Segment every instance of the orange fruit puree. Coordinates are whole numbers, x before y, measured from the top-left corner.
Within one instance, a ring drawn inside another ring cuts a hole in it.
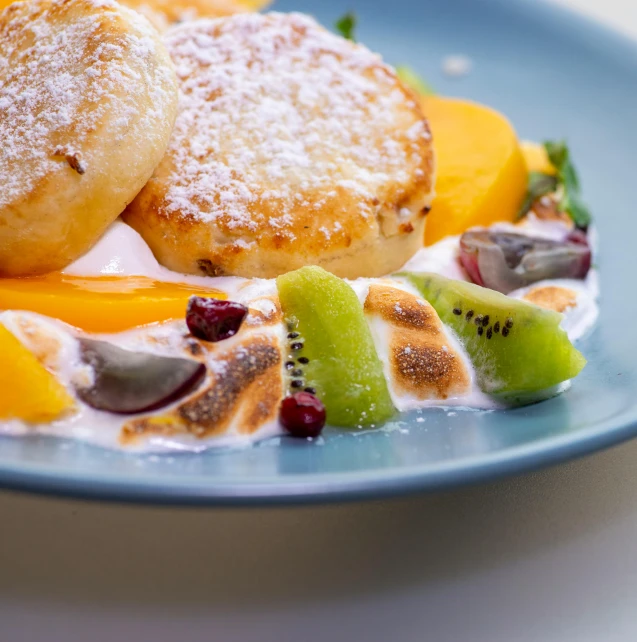
[[[56,318],[89,332],[112,333],[147,324],[185,317],[188,300],[193,295],[222,299],[227,297],[221,291],[194,286],[162,282],[139,276],[127,277],[81,277],[67,276],[56,272],[45,276],[14,279],[0,279],[0,310],[25,310]]]

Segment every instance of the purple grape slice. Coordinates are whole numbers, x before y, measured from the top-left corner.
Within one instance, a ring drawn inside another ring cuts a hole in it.
[[[166,357],[147,353],[125,350],[106,342],[87,339],[80,339],[81,356],[83,361],[93,367],[95,375],[93,384],[86,388],[75,388],[81,400],[93,408],[119,414],[135,414],[153,411],[164,407],[180,399],[195,389],[204,379],[206,372],[206,365],[190,359]]]
[[[478,285],[506,294],[520,288],[542,280],[562,278],[585,279],[591,267],[592,255],[586,236],[581,232],[576,231],[562,242],[527,236],[520,234],[486,230],[471,230],[463,234],[460,241],[460,259],[471,280]]]

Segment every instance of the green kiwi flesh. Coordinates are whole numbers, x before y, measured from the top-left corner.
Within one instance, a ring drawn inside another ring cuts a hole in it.
[[[403,273],[406,277],[434,307],[442,321],[455,331],[468,353],[476,370],[478,383],[484,392],[512,399],[516,397],[532,399],[534,393],[541,393],[577,376],[586,364],[585,358],[571,343],[566,333],[560,326],[562,315],[473,284],[449,279],[432,273]]]
[[[279,297],[291,334],[291,357],[295,366],[303,370],[303,385],[313,389],[325,405],[328,423],[336,426],[349,427],[367,426],[385,421],[395,414],[381,362],[377,354],[362,306],[355,292],[346,282],[318,267],[306,267],[279,277],[277,283]]]

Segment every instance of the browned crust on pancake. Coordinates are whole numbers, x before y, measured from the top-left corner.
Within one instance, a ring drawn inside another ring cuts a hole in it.
[[[405,151],[410,159],[406,179],[399,180],[388,170],[387,179],[368,195],[334,182],[318,188],[300,185],[294,192],[294,199],[276,196],[279,186],[276,181],[248,182],[236,167],[228,165],[233,181],[245,182],[252,196],[247,206],[249,216],[239,220],[217,196],[214,205],[216,212],[214,221],[208,221],[178,208],[169,199],[171,185],[180,180],[182,169],[178,161],[183,146],[171,147],[152,178],[124,215],[127,222],[142,234],[161,263],[172,269],[186,273],[271,278],[306,265],[319,265],[342,277],[381,276],[397,269],[422,246],[425,220],[422,214],[431,205],[434,177],[434,155],[428,124],[411,91],[380,61],[368,65],[361,75],[369,79],[382,79],[392,91],[403,95],[404,101],[396,111],[393,131],[378,135],[375,145],[393,144]],[[217,39],[230,22],[224,20],[201,24],[192,30]],[[205,213],[210,211],[211,205],[193,195],[189,202]],[[427,136],[414,138],[409,132],[414,124],[422,125]],[[306,37],[308,26],[294,24],[299,43]],[[373,113],[376,96],[360,96]],[[182,85],[194,78],[205,65],[199,65],[189,77],[181,76]],[[284,18],[270,14],[262,18],[265,25]],[[225,89],[217,87],[210,95],[214,101]],[[284,223],[273,225],[272,221],[280,221],[282,211],[286,214]],[[223,149],[214,157],[222,159],[227,150]],[[255,65],[262,62],[253,54]],[[321,148],[315,153],[322,154],[326,151]],[[211,150],[202,153],[213,156]],[[177,133],[181,122],[178,116]]]

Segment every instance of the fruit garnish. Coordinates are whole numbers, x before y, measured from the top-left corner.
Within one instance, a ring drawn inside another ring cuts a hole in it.
[[[521,141],[520,146],[529,173],[533,172],[553,176],[556,174],[556,169],[551,163],[545,147],[541,144],[529,141]]]
[[[106,342],[80,338],[81,355],[84,362],[93,367],[94,373],[94,380],[91,386],[85,388],[77,387],[78,396],[91,407],[119,414],[134,414],[153,411],[166,406],[189,394],[203,381],[207,368],[201,363],[188,359],[161,356],[148,353],[125,350]]]
[[[506,294],[520,288],[542,280],[562,278],[585,279],[591,267],[592,254],[586,236],[577,229],[562,242],[532,237],[520,234],[487,230],[471,230],[463,234],[460,240],[460,259],[471,280],[478,285]]]
[[[74,407],[74,401],[61,384],[11,332],[0,324],[0,352],[5,363],[0,370],[0,419],[20,419],[33,423],[50,422]]]
[[[336,31],[343,37],[354,42],[356,41],[355,32],[358,20],[356,15],[352,12],[348,12],[336,21],[335,26]]]
[[[325,407],[321,401],[313,394],[306,392],[300,392],[284,399],[281,405],[279,420],[284,429],[292,436],[302,438],[315,438],[319,436],[326,422],[326,412]]]
[[[436,96],[426,96],[421,99],[422,110],[430,122],[437,159],[436,197],[426,223],[425,244],[430,246],[446,236],[459,234],[472,227],[480,225],[487,226],[494,222],[515,220],[526,193],[528,175],[523,155],[514,129],[505,117],[490,108],[470,102]]]
[[[291,368],[302,370],[302,376],[292,378],[305,388],[314,389],[326,408],[328,422],[333,425],[352,427],[379,423],[391,417],[395,412],[389,393],[381,362],[376,352],[372,336],[356,293],[346,282],[318,267],[306,267],[279,277],[277,283],[282,309],[287,318],[294,321],[289,333],[299,335],[289,339]]]
[[[189,299],[186,315],[186,322],[192,335],[204,341],[217,342],[227,339],[237,334],[248,312],[248,308],[238,303],[230,301],[222,301],[215,299],[194,296]]]
[[[556,191],[558,184],[558,180],[556,176],[539,172],[529,172],[527,193],[518,214],[518,219],[523,218],[532,208],[536,201],[544,196],[552,194]]]
[[[455,281],[430,273],[404,273],[433,306],[442,320],[454,330],[465,347],[476,370],[478,383],[483,391],[515,401],[516,396],[538,394],[574,377],[584,368],[586,361],[579,351],[575,349],[560,326],[562,315],[507,297],[502,294],[470,283]]]
[[[578,228],[586,230],[592,221],[592,216],[589,209],[583,202],[578,174],[571,159],[570,151],[565,141],[546,141],[543,146],[548,160],[555,172],[542,172],[534,171],[530,172],[527,194],[519,214],[520,218],[528,213],[537,199],[545,195],[555,192],[559,195],[558,210],[567,214]]]
[[[193,294],[224,299],[226,294],[211,289],[181,284],[162,282],[139,276],[123,277],[75,277],[57,273],[41,277],[14,279],[0,279],[0,309],[25,310],[56,318],[88,332],[113,333],[152,323],[182,318],[189,299]]]
[[[576,226],[581,229],[586,229],[592,221],[592,215],[582,200],[580,184],[578,174],[572,162],[569,149],[564,141],[546,141],[544,145],[552,165],[556,168],[558,179],[558,185],[561,189],[560,209],[569,214]]]

